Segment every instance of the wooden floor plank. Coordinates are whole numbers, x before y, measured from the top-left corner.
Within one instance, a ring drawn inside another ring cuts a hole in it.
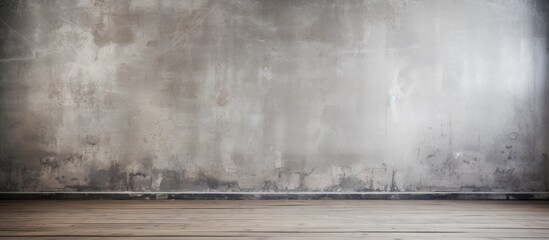
[[[278,239],[461,239],[549,239],[549,202],[539,201],[303,201],[266,200],[254,201],[187,201],[157,200],[101,201],[0,201],[0,239],[93,239],[97,237],[119,239]]]

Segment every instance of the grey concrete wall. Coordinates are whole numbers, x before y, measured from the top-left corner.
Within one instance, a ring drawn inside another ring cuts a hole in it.
[[[0,191],[521,191],[546,191],[549,187],[549,150],[548,5],[542,1],[510,0],[490,1],[470,0],[448,1],[409,0],[349,1],[273,1],[0,1]]]

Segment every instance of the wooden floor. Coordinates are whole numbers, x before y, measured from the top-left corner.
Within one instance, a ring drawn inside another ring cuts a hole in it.
[[[269,201],[265,200],[251,201],[169,201],[153,200],[106,201],[97,200],[93,201],[0,201],[0,239],[103,239],[107,238],[126,239],[325,239],[511,239],[549,239],[549,202],[537,201],[399,201],[395,200],[383,201]]]

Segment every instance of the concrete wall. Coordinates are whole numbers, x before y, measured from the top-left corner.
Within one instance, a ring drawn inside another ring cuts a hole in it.
[[[0,1],[0,191],[546,191],[549,187],[549,150],[548,5],[542,1],[510,0],[493,1],[467,0],[444,1],[412,0],[346,1],[265,0],[261,1]]]

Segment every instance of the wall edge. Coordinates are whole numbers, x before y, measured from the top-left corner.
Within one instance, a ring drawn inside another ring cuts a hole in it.
[[[0,192],[0,200],[549,200],[549,192]]]

